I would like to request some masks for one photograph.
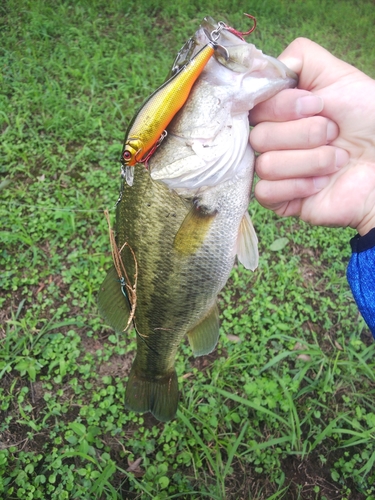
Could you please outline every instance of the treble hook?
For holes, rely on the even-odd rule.
[[[253,20],[253,25],[249,30],[245,32],[241,32],[231,27],[227,26],[225,26],[225,30],[226,29],[237,36],[242,40],[244,41],[244,39],[243,37],[248,35],[254,31],[256,27],[256,18],[250,14],[244,13],[245,16]]]

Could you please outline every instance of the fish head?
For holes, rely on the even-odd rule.
[[[246,173],[249,168],[253,169],[254,155],[249,143],[249,127],[248,113],[254,106],[287,88],[294,88],[297,84],[297,75],[281,62],[274,58],[266,55],[252,44],[248,43],[226,29],[222,29],[216,43],[223,47],[226,51],[216,50],[195,83],[186,103],[173,119],[167,129],[168,135],[150,160],[150,173],[153,180],[162,182],[180,193],[198,189],[203,190],[234,179],[252,174]],[[204,20],[192,39],[180,52],[174,66],[181,67],[186,59],[193,56],[207,44],[211,34],[219,25],[210,17]]]

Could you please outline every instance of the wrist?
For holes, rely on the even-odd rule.
[[[350,242],[352,250],[352,253],[361,253],[374,248],[375,246],[375,228],[371,229],[366,235],[362,236],[358,234],[351,239]]]
[[[364,236],[368,233],[374,228],[375,228],[375,213],[371,213],[363,219],[361,223],[356,227],[357,231],[360,236]]]

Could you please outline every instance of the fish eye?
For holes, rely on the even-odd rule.
[[[130,160],[132,155],[131,154],[130,152],[126,150],[125,152],[124,150],[123,157],[125,161],[126,161]]]

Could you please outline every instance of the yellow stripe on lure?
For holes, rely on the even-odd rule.
[[[227,26],[222,22],[211,34],[206,33],[209,39],[208,43],[174,75],[155,91],[150,96],[131,121],[126,136],[121,160],[123,168],[122,174],[129,186],[133,184],[134,168],[135,163],[147,162],[150,157],[166,135],[165,129],[176,114],[186,102],[192,87],[216,49],[220,49],[227,60],[227,50],[216,43],[221,30]]]

